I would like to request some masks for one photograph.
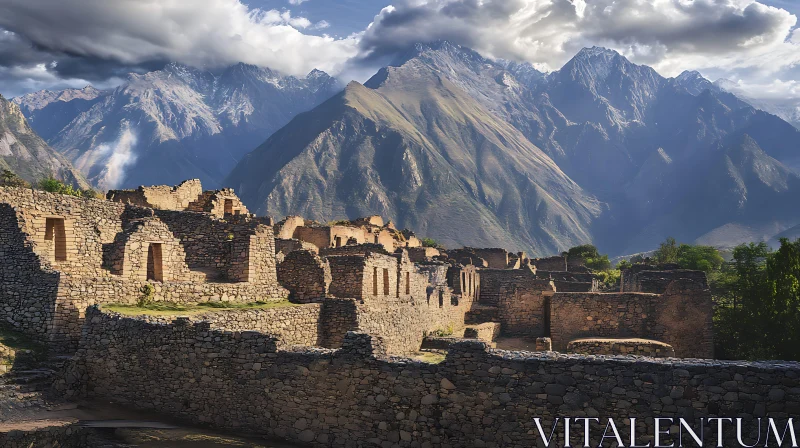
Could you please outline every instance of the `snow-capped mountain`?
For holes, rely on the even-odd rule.
[[[209,187],[216,187],[240,158],[299,113],[312,108],[341,89],[336,80],[323,72],[314,70],[304,78],[281,75],[269,69],[245,64],[236,64],[216,73],[171,62],[162,70],[141,74],[130,74],[125,82],[115,89],[102,92],[89,88],[80,91],[38,92],[15,99],[31,120],[31,124],[55,148],[64,154],[99,188],[131,187],[143,184],[173,184],[187,178],[198,177]]]

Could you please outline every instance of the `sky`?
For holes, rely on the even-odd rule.
[[[800,0],[314,0],[0,0],[0,94],[11,97],[38,90],[92,85],[102,89],[120,84],[128,73],[156,70],[170,60],[212,70],[241,61],[267,67],[301,77],[316,67],[344,79],[362,81],[398,53],[417,42],[445,39],[474,49],[487,57],[526,61],[543,71],[557,70],[583,47],[596,45],[615,49],[636,63],[650,65],[665,76],[675,76],[684,70],[697,70],[712,81],[724,77],[753,99],[800,101]]]

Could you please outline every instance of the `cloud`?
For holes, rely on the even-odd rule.
[[[636,62],[651,64],[665,75],[674,75],[687,68],[715,67],[731,70],[752,67],[767,71],[800,62],[800,38],[788,39],[797,19],[787,11],[750,0],[399,0],[380,12],[365,33],[360,43],[362,57],[367,61],[380,59],[402,50],[419,41],[447,40],[473,48],[486,56],[528,61],[545,70],[557,70],[582,47],[598,45],[616,49]]]
[[[210,68],[243,62],[269,67],[288,74],[304,75],[314,68],[336,73],[346,61],[357,53],[357,37],[337,38],[304,34],[301,30],[315,26],[307,18],[294,16],[288,11],[250,9],[238,0],[195,0],[191,2],[180,0],[117,0],[110,2],[91,0],[27,0],[23,2],[0,2],[0,27],[10,32],[17,46],[27,45],[27,50],[14,53],[43,62],[50,60],[82,61],[92,63],[104,62],[119,67],[129,67],[156,61],[175,61],[198,67]],[[25,65],[25,61],[13,61],[18,65]]]
[[[309,0],[288,0],[290,5],[300,5]]]
[[[92,150],[93,154],[85,156],[86,158],[104,160],[104,171],[97,183],[106,189],[113,189],[119,187],[124,180],[126,169],[136,161],[137,157],[134,152],[134,148],[137,142],[137,138],[134,132],[127,125],[122,128],[119,138],[115,142],[108,144],[102,144]]]

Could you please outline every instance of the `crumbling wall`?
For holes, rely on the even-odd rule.
[[[186,210],[191,202],[196,200],[203,192],[201,183],[199,179],[194,179],[185,181],[174,187],[166,186],[141,186],[134,190],[111,190],[106,194],[106,199],[110,201],[164,210]]]
[[[329,289],[332,279],[330,265],[327,260],[321,258],[311,251],[305,250],[298,250],[289,253],[278,266],[277,273],[280,284],[290,292],[289,299],[296,303],[307,303],[320,300],[329,295]]]
[[[500,248],[464,248],[471,250],[479,257],[485,260],[488,264],[488,268],[493,269],[507,269],[509,262],[509,254],[507,250]]]
[[[679,269],[661,270],[647,269],[650,267],[642,265],[627,269],[622,271],[620,283],[622,292],[641,292],[659,294],[663,294],[667,289],[670,283],[676,280],[683,279],[689,279],[701,285],[705,288],[708,288],[707,276],[704,271]]]
[[[535,266],[537,270],[550,271],[567,271],[567,261],[565,256],[553,256],[545,258],[538,258],[530,261]]]
[[[627,338],[634,337],[657,340],[672,345],[677,357],[713,358],[713,342],[712,325],[713,307],[710,292],[690,280],[679,280],[672,283],[664,295],[641,293],[556,293],[551,300],[551,334],[554,350],[563,352],[573,339],[604,337]]]
[[[541,441],[535,418],[541,418],[541,426],[549,429],[554,415],[599,415],[604,421],[591,425],[591,446],[600,445],[606,418],[614,418],[619,428],[627,417],[635,415],[642,424],[636,442],[645,446],[655,435],[652,417],[683,418],[696,429],[700,418],[741,416],[744,408],[755,416],[776,418],[780,429],[784,428],[786,416],[800,413],[800,365],[796,363],[771,363],[674,360],[600,356],[560,355],[489,350],[484,342],[463,342],[452,346],[444,363],[432,364],[383,357],[380,339],[349,332],[341,350],[315,349],[278,350],[275,339],[255,332],[223,332],[184,322],[161,325],[93,313],[87,323],[80,350],[57,387],[70,396],[112,401],[227,430],[253,432],[319,447],[351,446],[354,441],[371,441],[375,444],[419,446],[537,446]],[[735,446],[735,426],[727,425],[725,446]],[[705,443],[716,444],[715,433],[707,426]],[[755,419],[744,422],[749,437],[755,430]]]
[[[211,215],[222,218],[227,216],[236,215],[246,215],[249,213],[247,208],[231,188],[218,190],[205,191],[200,195],[195,197],[195,200],[188,204],[185,210],[189,211],[210,213]]]
[[[162,211],[94,199],[85,199],[20,188],[0,188],[4,232],[2,243],[4,269],[0,291],[0,315],[15,327],[39,339],[70,345],[77,343],[85,308],[92,304],[115,303],[137,303],[146,284],[154,287],[153,300],[180,302],[282,300],[289,293],[278,284],[275,269],[274,241],[270,228],[245,218],[225,221],[197,213]],[[161,276],[147,281],[149,245],[161,242]],[[246,283],[218,283],[230,280],[229,270],[243,254],[247,279],[232,278]],[[245,244],[236,247],[237,238],[241,238]],[[126,258],[130,264],[125,271]]]

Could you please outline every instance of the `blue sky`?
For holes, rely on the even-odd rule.
[[[256,0],[247,2],[251,6],[263,9],[289,9],[298,14],[307,18],[313,22],[318,22],[324,20],[330,23],[330,28],[314,32],[318,34],[324,32],[340,37],[363,31],[379,12],[384,7],[392,3],[388,1],[372,0],[308,0],[298,5],[293,5],[287,0]]]

